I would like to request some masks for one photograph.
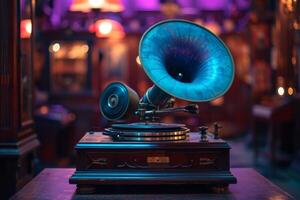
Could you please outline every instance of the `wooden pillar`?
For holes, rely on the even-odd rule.
[[[32,84],[32,61],[33,33],[27,38],[21,40],[21,31],[20,24],[22,16],[21,11],[29,5],[21,5],[21,1],[18,0],[0,1],[0,92],[0,180],[0,199],[6,199],[13,194],[31,178],[33,173],[33,165],[34,151],[39,144],[33,129],[34,124],[32,114],[32,97],[33,93]],[[32,22],[34,1],[30,2],[29,12],[29,16],[25,16]],[[31,27],[27,27],[28,32]]]

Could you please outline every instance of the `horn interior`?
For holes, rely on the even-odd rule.
[[[142,65],[149,78],[161,89],[167,93],[178,98],[195,102],[212,100],[224,94],[229,88],[233,80],[234,74],[234,64],[230,52],[222,41],[212,33],[203,27],[188,21],[180,20],[168,20],[157,24],[150,28],[143,36],[141,40],[139,52]]]

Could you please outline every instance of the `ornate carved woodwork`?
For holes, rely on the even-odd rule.
[[[14,193],[29,180],[33,172],[33,166],[32,162],[34,154],[33,150],[39,145],[33,130],[32,109],[32,55],[33,39],[32,35],[26,39],[21,38],[21,30],[20,25],[23,17],[29,19],[33,23],[33,11],[34,1],[24,1],[21,7],[21,1],[15,0],[10,1],[0,1],[0,22],[1,26],[0,37],[0,163],[0,198],[5,199]],[[30,32],[33,32],[31,28]]]
[[[212,185],[219,185],[226,186],[231,183],[236,183],[236,179],[231,173],[229,167],[229,153],[230,147],[226,142],[220,139],[214,139],[209,135],[209,142],[200,142],[200,137],[198,133],[189,133],[189,139],[181,141],[159,142],[140,142],[112,141],[109,136],[105,136],[100,132],[89,132],[82,138],[76,146],[77,158],[76,171],[70,179],[70,183],[77,184],[78,192],[82,192],[82,188],[89,187],[94,188],[101,187],[105,185],[128,185],[143,184],[148,185],[159,184],[189,184]]]

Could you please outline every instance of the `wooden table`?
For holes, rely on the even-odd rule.
[[[79,195],[75,194],[76,186],[68,183],[68,179],[74,171],[74,169],[62,169],[54,168],[44,170],[28,184],[12,197],[13,200],[20,199],[24,200],[29,199],[43,199],[48,200],[56,199],[54,200],[67,199],[103,199],[107,200],[116,199],[126,199],[130,200],[134,199],[153,200],[187,199],[191,200],[196,199],[216,199],[220,200],[222,199],[249,200],[274,199],[279,200],[294,199],[294,198],[273,184],[254,170],[249,168],[235,168],[231,169],[232,172],[237,179],[238,183],[229,186],[229,191],[224,193],[213,193],[189,191],[178,193],[178,186],[174,186],[174,192],[167,192],[160,187],[156,192],[137,192],[129,193],[125,191],[119,191],[115,194],[107,193],[92,195]]]

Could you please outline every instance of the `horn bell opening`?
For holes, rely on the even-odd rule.
[[[182,40],[179,38],[173,41],[170,41],[172,46],[170,50],[164,49],[165,50],[163,60],[163,64],[165,67],[168,74],[175,79],[181,82],[187,83],[191,83],[197,78],[199,69],[199,65],[201,64],[202,56],[198,51],[197,53],[197,48],[193,42],[188,40]]]
[[[234,65],[231,54],[225,44],[214,34],[205,28],[191,22],[183,20],[167,20],[158,23],[148,29],[144,34],[140,42],[139,53],[141,63],[146,73],[153,82],[161,89],[170,95],[185,100],[194,102],[209,101],[223,95],[231,86],[234,76]]]

